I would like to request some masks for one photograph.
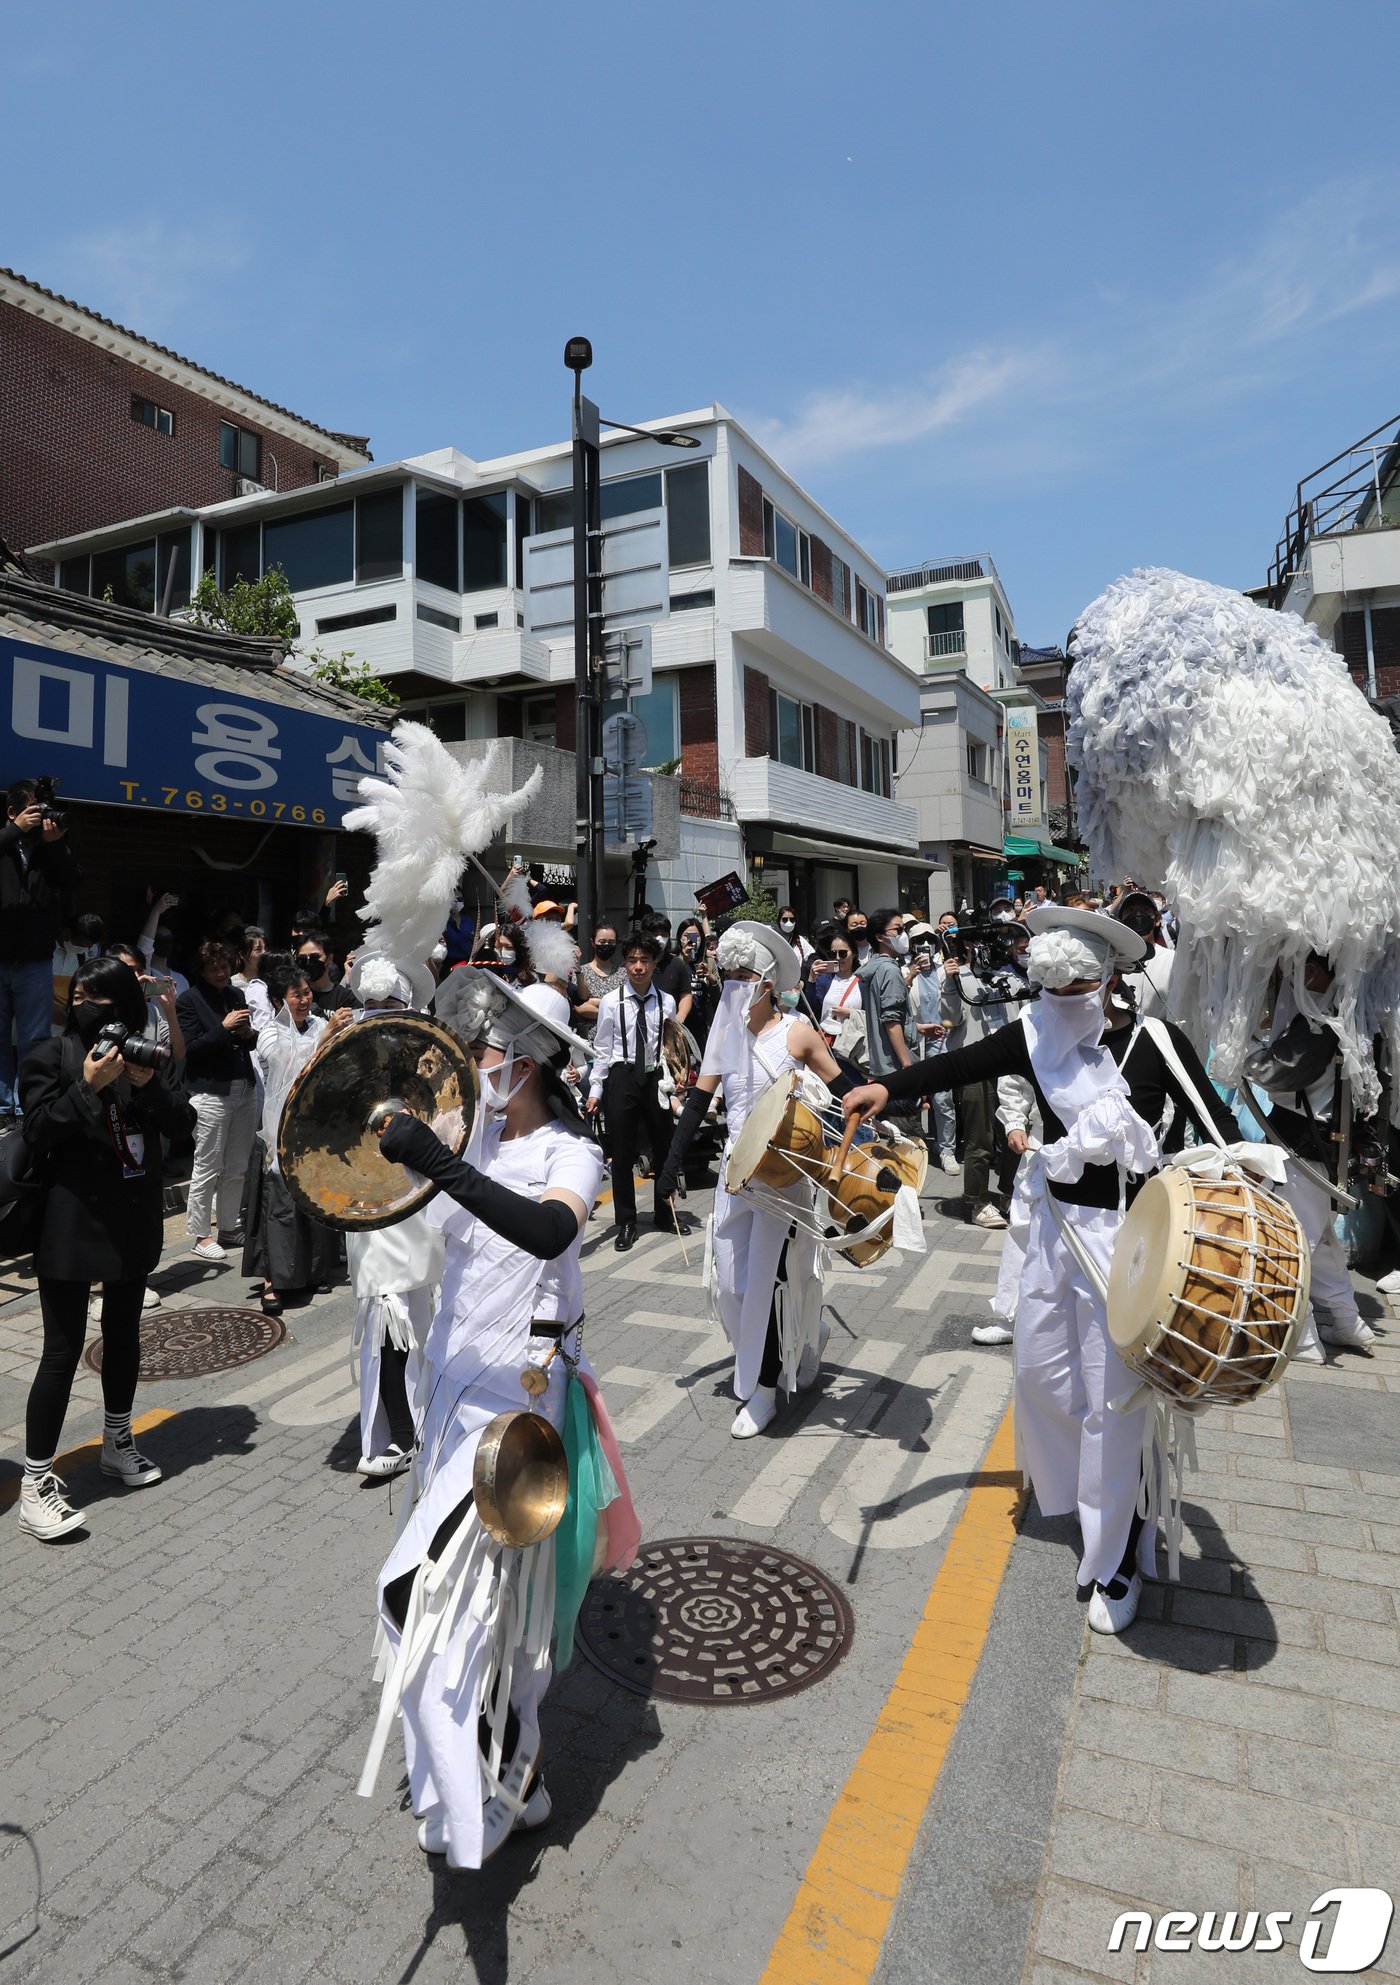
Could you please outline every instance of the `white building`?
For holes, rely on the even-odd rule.
[[[761,879],[807,920],[843,895],[867,905],[924,900],[930,863],[920,856],[915,811],[893,795],[894,734],[918,718],[918,684],[887,646],[885,579],[875,560],[790,478],[720,405],[649,425],[694,434],[700,450],[682,454],[645,435],[603,435],[604,601],[611,621],[651,626],[654,688],[639,705],[655,777],[657,861],[647,894],[675,915],[694,908],[694,889],[733,868]],[[34,550],[55,561],[63,584],[82,591],[94,555],[189,531],[192,570],[214,569],[222,587],[280,565],[296,598],[304,645],[360,658],[399,693],[403,709],[467,752],[498,736],[515,740],[504,775],[515,782],[533,762],[547,765],[545,789],[510,844],[514,851],[564,867],[573,861],[574,784],[571,448],[567,442],[479,463],[452,448],[343,476],[323,489],[256,493],[198,510],[172,511]],[[628,861],[622,849],[609,859],[609,902],[621,909]]]
[[[888,583],[891,646],[902,661],[922,679],[943,670],[959,670],[986,693],[1015,687],[1019,650],[1010,602],[991,556],[983,552],[974,556],[936,560],[891,574]]]

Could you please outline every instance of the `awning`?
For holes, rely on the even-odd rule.
[[[844,866],[856,865],[862,862],[891,862],[900,867],[934,870],[943,865],[914,851],[878,847],[852,842],[829,841],[790,832],[746,825],[744,829],[745,840],[750,853],[757,851],[765,854],[786,854]]]
[[[1084,858],[1078,853],[1038,839],[1008,834],[1004,841],[1004,854],[1008,857],[1028,858],[1047,860],[1067,866],[1078,867]]]

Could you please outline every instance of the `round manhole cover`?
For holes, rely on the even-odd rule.
[[[578,1622],[578,1640],[588,1658],[606,1675],[638,1693],[714,1706],[758,1703],[790,1694],[824,1679],[850,1650],[854,1617],[842,1591],[813,1565],[780,1550],[735,1539],[665,1539],[644,1546],[631,1570],[621,1577],[597,1578],[589,1588]]]
[[[232,1369],[264,1356],[286,1338],[282,1319],[264,1316],[260,1311],[240,1308],[220,1309],[176,1309],[153,1311],[143,1316],[140,1328],[142,1381],[188,1379]],[[88,1368],[100,1373],[102,1366],[102,1342],[100,1337],[86,1347],[83,1357]]]

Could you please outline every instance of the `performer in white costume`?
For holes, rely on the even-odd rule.
[[[793,1205],[791,1222],[745,1193],[729,1194],[724,1183],[724,1164],[758,1096],[796,1068],[806,1069],[837,1096],[849,1086],[820,1032],[809,1021],[781,1010],[778,1000],[799,985],[800,969],[794,948],[770,926],[742,920],[729,926],[718,942],[717,965],[726,983],[703,1057],[700,1077],[689,1094],[656,1186],[657,1204],[673,1202],[684,1158],[717,1089],[723,1089],[728,1131],[712,1213],[713,1290],[719,1317],[735,1353],[734,1391],[741,1404],[730,1430],[735,1439],[760,1434],[776,1417],[779,1383],[789,1394],[815,1380],[820,1365],[822,1282],[819,1244],[810,1230],[814,1220],[814,1192],[810,1183],[796,1183],[776,1195]]]
[[[481,1073],[482,1102],[464,1158],[456,1158],[425,1124],[405,1112],[391,1120],[381,1139],[384,1154],[441,1186],[428,1211],[446,1242],[442,1292],[426,1347],[419,1497],[380,1575],[378,1603],[389,1651],[380,1722],[360,1790],[369,1793],[395,1708],[401,1708],[408,1773],[420,1844],[458,1868],[478,1868],[511,1831],[545,1824],[551,1803],[539,1771],[539,1709],[552,1673],[551,1644],[556,1636],[566,1660],[604,1512],[606,1569],[630,1564],[639,1537],[615,1443],[580,1341],[583,1310],[579,1244],[601,1180],[603,1159],[556,1073],[571,1048],[585,1047],[569,1030],[565,996],[541,985],[517,994],[493,975],[468,966],[451,974],[437,993],[437,1015],[470,1042]],[[520,1377],[527,1365],[545,1368],[547,1387],[533,1405],[563,1432],[570,1463],[570,1514],[545,1542],[517,1552],[495,1543],[480,1522],[473,1502],[473,1466],[481,1433],[497,1414],[525,1406]]]
[[[1043,1138],[1032,1085],[1020,1078],[1007,1076],[997,1080],[997,1118],[1005,1128],[1008,1147],[1019,1159],[1012,1190],[1005,1237],[1000,1257],[997,1286],[989,1302],[993,1322],[972,1327],[972,1341],[986,1346],[1012,1343],[1031,1215],[1030,1172],[1026,1154],[1041,1149]]]
[[[1132,1395],[1136,1385],[1109,1339],[1105,1309],[1065,1230],[1106,1277],[1113,1245],[1127,1206],[1160,1157],[1154,1131],[1169,1095],[1208,1140],[1236,1141],[1238,1130],[1183,1034],[1161,1022],[1187,1083],[1183,1084],[1154,1036],[1123,1007],[1126,1024],[1106,1027],[1121,971],[1142,959],[1143,941],[1115,920],[1092,912],[1046,906],[1029,912],[1028,972],[1043,994],[1022,1016],[983,1041],[854,1090],[844,1099],[847,1114],[880,1113],[891,1095],[908,1097],[1012,1074],[1032,1083],[1046,1147],[1032,1160],[1028,1181],[1032,1207],[1013,1339],[1017,1438],[1042,1514],[1077,1512],[1083,1540],[1078,1583],[1093,1586],[1089,1624],[1100,1632],[1120,1632],[1137,1613],[1141,1573],[1154,1570],[1156,1534],[1135,1518],[1146,1411],[1115,1412],[1109,1402]]]

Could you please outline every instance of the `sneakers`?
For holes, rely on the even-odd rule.
[[[197,1258],[210,1261],[221,1261],[227,1259],[227,1251],[214,1237],[202,1237],[195,1242],[192,1251]]]
[[[160,1293],[148,1286],[144,1292],[142,1307],[144,1313],[162,1306],[162,1299]]]
[[[738,1439],[751,1438],[762,1432],[775,1418],[777,1411],[777,1387],[758,1386],[753,1395],[740,1409],[731,1426],[731,1437]]]
[[[944,1173],[952,1174],[960,1171],[961,1167],[954,1153],[950,1151],[942,1154],[939,1161],[941,1168]]]
[[[1141,1598],[1142,1584],[1140,1575],[1135,1571],[1130,1581],[1117,1576],[1106,1586],[1097,1583],[1089,1604],[1088,1621],[1091,1630],[1097,1633],[1118,1635],[1135,1620]]]
[[[1351,1318],[1334,1318],[1318,1322],[1318,1332],[1321,1339],[1327,1343],[1357,1350],[1372,1357],[1375,1334],[1359,1315]]]
[[[236,1247],[241,1248],[246,1244],[246,1236],[241,1226],[228,1230],[220,1230],[218,1237],[220,1243],[227,1249]]]
[[[1390,1271],[1378,1279],[1375,1285],[1378,1291],[1389,1296],[1400,1294],[1400,1269]]]
[[[972,1342],[983,1345],[1005,1345],[1012,1342],[1014,1333],[1011,1325],[998,1321],[986,1325],[974,1326],[971,1333]]]
[[[85,1513],[67,1502],[64,1483],[50,1471],[37,1481],[26,1473],[21,1482],[19,1523],[21,1528],[41,1541],[50,1542],[85,1524]]]
[[[104,1434],[100,1465],[101,1472],[120,1481],[124,1487],[139,1488],[153,1485],[162,1480],[162,1470],[138,1451],[130,1437],[113,1438]]]
[[[411,1466],[412,1456],[392,1442],[384,1453],[361,1458],[356,1468],[357,1474],[370,1479],[387,1479],[403,1473]]]
[[[988,1200],[971,1218],[971,1224],[984,1229],[1000,1229],[1006,1227],[1007,1221],[995,1205]]]
[[[552,1816],[552,1801],[542,1778],[538,1777],[523,1807],[517,1814],[509,1831],[520,1833],[534,1832],[548,1824]],[[446,1855],[447,1839],[442,1809],[438,1807],[417,1823],[416,1835],[420,1848],[427,1854]],[[486,1858],[499,1841],[488,1843]]]

